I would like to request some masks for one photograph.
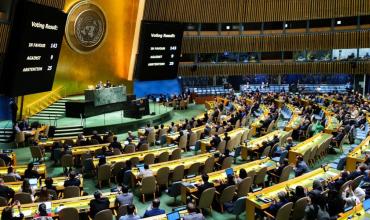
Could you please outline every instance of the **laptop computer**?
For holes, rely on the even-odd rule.
[[[137,164],[137,168],[138,168],[140,172],[144,170],[145,170],[144,165],[145,164]]]
[[[168,213],[167,215],[167,219],[170,220],[180,220],[180,216],[179,212],[171,212],[173,213]]]
[[[233,175],[234,175],[234,173],[233,168],[229,168],[225,170],[226,176]]]
[[[32,178],[28,180],[30,185],[33,186],[37,186],[38,182],[38,179],[36,178]]]
[[[364,200],[363,203],[363,208],[365,211],[365,212],[370,210],[370,199],[366,199],[368,200]]]

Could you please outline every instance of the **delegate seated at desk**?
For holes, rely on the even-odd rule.
[[[99,80],[99,82],[96,86],[96,89],[100,89],[113,87],[110,81],[108,79],[104,85],[101,80],[100,82]]]

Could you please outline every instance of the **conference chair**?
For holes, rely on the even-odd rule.
[[[0,158],[0,167],[6,167],[7,166],[4,160]]]
[[[52,200],[54,200],[58,199],[58,196],[56,191],[52,189],[49,189],[47,190],[49,194],[50,195]]]
[[[112,166],[111,176],[114,178],[115,183],[117,183],[117,176],[120,172],[126,165],[125,166],[125,162],[121,161],[114,163]]]
[[[361,175],[352,180],[352,189],[354,190],[359,186],[361,182],[364,177],[364,175]]]
[[[351,184],[352,186],[352,180],[349,180],[343,184],[340,188],[339,193],[339,195],[343,195],[342,194]]]
[[[262,133],[259,135],[263,136],[261,135],[265,135],[271,132],[272,132],[272,130],[275,124],[275,120],[271,121],[269,125],[266,129],[262,129],[260,133]]]
[[[269,156],[271,150],[271,146],[267,146],[262,153],[260,157],[261,159],[263,157],[264,158]]]
[[[123,216],[127,214],[127,205],[122,205],[117,209],[117,213],[116,220],[119,220],[121,216]]]
[[[144,157],[144,163],[150,165],[150,164],[154,164],[155,158],[154,154],[152,153],[148,154],[147,153]]]
[[[79,213],[77,209],[73,207],[67,207],[63,208],[63,209],[59,211],[58,216],[60,220],[79,220]]]
[[[219,203],[221,212],[222,214],[224,211],[224,204],[232,201],[235,194],[236,188],[236,186],[234,185],[232,185],[227,187],[221,192],[223,193],[219,193],[217,190],[216,193],[219,197],[216,197],[216,201]]]
[[[257,171],[254,179],[254,184],[257,186],[263,185],[261,186],[265,187],[265,179],[267,172],[267,167],[265,167],[261,168],[258,172]]]
[[[17,200],[22,204],[26,204],[33,203],[33,201],[30,193],[18,192],[19,193],[15,193],[14,197],[14,201],[18,201]]]
[[[172,177],[171,179],[172,183],[179,181],[181,181],[184,177],[184,169],[185,171],[184,165],[179,165],[175,167],[173,171]]]
[[[246,129],[242,134],[240,142],[240,144],[244,144],[245,140],[248,140],[248,136],[250,132],[249,133],[249,129]]]
[[[155,135],[155,130],[153,129],[151,129],[148,134],[147,139],[147,143],[148,141],[149,145],[155,145],[155,140],[156,142]]]
[[[138,157],[134,157],[130,158],[130,159],[132,167],[133,166],[135,166],[140,163],[140,158]]]
[[[169,167],[161,167],[157,172],[156,176],[156,180],[158,189],[158,192],[161,186],[166,186],[166,188],[168,188],[168,184],[170,171]]]
[[[199,175],[199,171],[200,167],[201,164],[198,162],[196,162],[192,164],[191,165],[188,170],[187,175],[190,176],[195,175],[195,176]]]
[[[190,195],[195,199],[196,207],[202,211],[202,209],[204,209],[209,208],[212,213],[212,204],[215,194],[216,190],[213,186],[212,188],[209,188],[203,191],[199,199],[198,197],[197,197],[193,194]]]
[[[44,156],[44,154],[39,146],[30,146],[31,155],[34,162],[36,158],[38,162],[39,161],[43,160]]]
[[[304,219],[305,213],[305,209],[308,204],[309,200],[308,197],[304,197],[299,199],[295,202],[291,217],[292,220],[299,220]]]
[[[179,149],[184,149],[182,150],[187,151],[187,134],[184,134],[184,135],[180,137],[179,144],[179,146],[178,144]]]
[[[87,158],[84,160],[82,160],[82,173],[85,174],[91,174],[95,175],[95,169],[96,171],[95,166],[93,160],[93,158]]]
[[[271,215],[271,214],[266,211],[264,211],[264,214],[269,218],[267,219],[284,220],[289,219],[291,211],[293,207],[293,203],[292,202],[288,202],[290,203],[287,203],[280,208],[277,213],[276,216]]]
[[[64,199],[69,198],[80,197],[81,195],[80,191],[80,187],[76,186],[67,186],[69,187],[65,187],[63,194],[63,197]]]
[[[174,198],[174,204],[176,204],[177,198],[177,197],[181,195],[182,183],[183,182],[179,181],[177,182],[173,182],[169,188],[167,193],[168,195],[169,196]]]
[[[8,205],[8,202],[6,198],[5,197],[1,197],[0,195],[0,207],[3,207]]]
[[[197,134],[194,132],[190,134],[189,141],[188,145],[190,148],[195,146],[197,139]]]
[[[142,197],[143,202],[145,203],[145,196],[149,194],[153,194],[153,198],[157,197],[156,196],[156,188],[157,190],[156,183],[156,178],[153,176],[146,176],[148,177],[144,177],[141,182],[141,186],[140,190]]]
[[[120,149],[118,148],[114,148],[113,150],[113,154],[116,155],[121,155],[122,153]]]
[[[243,213],[244,211],[245,213],[246,207],[246,196],[245,196],[238,198],[235,202],[233,208],[232,214],[236,215],[236,219],[239,219],[239,215]]]
[[[134,153],[135,151],[135,146],[131,144],[130,144],[124,147],[124,153],[128,154],[129,153]]]
[[[240,182],[237,185],[236,197],[238,198],[242,197],[247,196],[247,195],[250,191],[253,181],[254,180],[250,177],[247,177]]]
[[[145,143],[143,144],[139,147],[138,151],[148,151],[149,149],[149,144]]]
[[[165,151],[161,153],[160,154],[158,157],[158,163],[167,162],[169,158],[169,152],[167,151]]]
[[[91,139],[91,141],[90,139],[91,145],[99,145],[99,141],[95,139]]]
[[[105,164],[98,167],[97,178],[99,187],[101,190],[102,181],[108,181],[109,187],[111,184],[110,178],[111,176],[111,166],[109,164]]]
[[[64,173],[65,172],[69,169],[67,168],[72,169],[73,165],[74,167],[74,163],[73,156],[70,154],[66,154],[62,156],[61,161],[61,165],[64,169]]]
[[[7,175],[3,176],[4,183],[5,182],[16,182],[17,180],[15,176],[10,175]]]
[[[18,147],[21,143],[24,148],[25,144],[25,134],[22,130],[21,132],[17,132],[15,136],[15,144],[17,148],[18,148]]]
[[[171,154],[171,160],[174,160],[181,159],[181,149],[177,148],[178,149],[173,150]]]
[[[284,167],[280,176],[277,175],[273,173],[270,173],[271,176],[274,183],[280,183],[288,180],[290,175],[293,171],[293,167],[291,165],[287,165],[289,166]]]
[[[205,162],[203,169],[203,174],[205,174],[213,172],[215,163],[215,158],[213,157],[209,157]]]
[[[238,119],[235,124],[234,129],[240,128],[240,120]]]
[[[231,167],[231,166],[233,162],[233,157],[228,157],[224,159],[223,162],[221,166],[221,170],[223,170]]]
[[[113,218],[113,215],[111,210],[110,209],[107,209],[103,210],[99,212],[95,215],[94,220],[109,220]]]
[[[226,141],[224,140],[222,140],[217,147],[217,151],[221,153],[222,154],[224,154],[226,146]]]

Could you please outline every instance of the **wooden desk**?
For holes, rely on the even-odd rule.
[[[233,167],[233,170],[236,177],[239,173],[240,169],[244,168],[247,172],[249,172],[253,170],[258,171],[264,167],[267,167],[267,170],[270,171],[276,168],[277,166],[276,162],[272,161],[269,157],[264,159],[255,161],[239,165]],[[191,178],[182,180],[183,184],[181,188],[181,199],[184,204],[186,204],[186,199],[188,194],[192,194],[198,192],[198,188],[193,184],[201,184],[202,180],[201,175]],[[225,170],[219,170],[221,171],[211,172],[213,173],[208,173],[210,183],[211,182],[213,182],[214,186],[217,187],[221,185],[221,181],[223,181],[227,179],[226,175]]]
[[[289,163],[291,163],[295,164],[297,155],[298,156],[303,156],[305,152],[306,152],[310,149],[313,149],[318,147],[318,146],[326,141],[329,141],[333,136],[333,135],[325,133],[319,133],[308,139],[298,144],[290,149],[289,154]]]
[[[143,161],[145,156],[148,154],[152,153],[156,157],[158,157],[161,153],[165,152],[169,152],[170,156],[174,150],[179,148],[178,147],[177,145],[174,146],[170,146],[170,147],[154,149],[146,151],[140,151],[132,153],[117,155],[111,156],[107,156],[106,159],[107,163],[113,164],[117,162],[124,162],[134,157],[138,157],[140,161]],[[99,162],[99,158],[95,158],[93,161],[94,165],[97,166]]]
[[[325,114],[327,119],[326,128],[325,126],[324,132],[330,134],[334,133],[332,132],[337,132],[339,128],[341,125],[341,124],[336,117],[333,117],[335,116]]]
[[[68,179],[67,177],[54,177],[53,180],[53,186],[55,186],[58,192],[59,191],[63,191],[65,187],[64,186],[64,181]],[[23,181],[18,181],[16,182],[7,182],[6,185],[11,188],[16,192],[19,192]],[[42,186],[45,186],[45,179],[41,179],[41,183],[40,181],[38,181],[37,190],[40,190]],[[79,178],[81,182],[80,186],[80,189],[83,189],[83,178],[82,176]]]
[[[202,166],[208,158],[213,157],[213,154],[211,153],[207,153],[205,154],[201,154],[196,156],[183,158],[182,159],[174,160],[166,162],[153,164],[149,165],[149,169],[156,175],[157,171],[161,168],[163,167],[167,167],[172,171],[179,165],[184,165],[185,169],[185,170],[189,169],[192,164],[198,162],[199,162]],[[135,179],[140,179],[139,175],[139,171],[138,168],[133,168],[132,170],[132,174],[137,178]]]
[[[201,153],[205,153],[207,152],[206,148],[212,144],[210,143],[213,137],[209,136],[211,137],[209,137],[205,139],[200,140],[200,147]],[[236,137],[236,136],[241,134],[242,135],[245,131],[249,130],[246,128],[238,128],[233,130],[227,133],[230,138],[230,142],[232,138]],[[225,137],[224,134],[220,134],[219,136],[222,140]]]
[[[346,170],[351,172],[356,170],[357,164],[365,162],[365,152],[368,150],[370,150],[369,145],[370,140],[370,136],[369,136],[365,139],[356,147],[348,154],[346,162]]]
[[[76,208],[79,212],[80,213],[84,213],[89,212],[89,204],[92,199],[94,199],[94,195],[90,195],[88,196],[82,196],[78,198],[74,198],[55,200],[52,201],[52,215],[53,217],[57,217],[58,215],[57,211],[63,206],[64,207],[71,207]],[[24,214],[26,219],[32,219],[38,210],[38,205],[41,203],[30,203],[32,204],[27,204],[21,205],[21,210],[23,214]],[[117,208],[115,202],[117,193],[103,193],[103,196],[108,197],[108,198],[110,202],[110,209]],[[14,208],[14,214],[18,216],[18,209]],[[5,207],[0,207],[0,213],[3,213],[2,212]]]
[[[174,143],[173,142],[179,137],[180,133],[179,130],[178,132],[172,133],[167,134],[167,138],[166,139],[168,144]],[[190,129],[193,130],[191,131],[195,133],[199,132],[203,132],[206,126],[204,125]],[[185,133],[187,133],[187,131],[182,131]],[[212,128],[213,124],[211,127]]]
[[[261,196],[262,198],[277,199],[278,192],[282,191],[286,191],[287,186],[290,190],[295,190],[296,186],[302,186],[310,190],[312,189],[312,185],[314,180],[318,179],[322,179],[322,181],[331,181],[338,178],[340,175],[340,171],[331,168],[326,171],[322,168],[320,168],[313,171],[300,176],[264,189],[258,192],[253,193],[248,195],[246,202],[246,206],[247,220],[254,220],[255,218],[256,208],[262,211],[268,209],[272,203],[266,203],[258,199],[257,197]]]
[[[14,166],[14,172],[18,173],[19,175],[23,177],[24,175],[25,170],[27,169],[28,165],[16,165],[18,166]],[[46,177],[46,165],[44,164],[39,164],[41,165],[36,165],[34,166],[35,168],[41,176]],[[0,176],[3,176],[7,174],[7,171],[8,167],[0,167]]]
[[[275,131],[255,139],[249,141],[246,145],[244,142],[241,146],[241,156],[243,160],[247,160],[248,154],[249,152],[258,150],[258,149],[262,147],[262,142],[272,140],[275,135],[278,135],[279,139],[279,140],[284,136],[288,134],[288,132],[280,130],[275,130]]]
[[[338,216],[337,220],[346,220],[350,219],[357,220],[366,220],[370,219],[370,214],[365,212],[364,207],[363,209],[363,204],[361,203],[350,210],[344,213],[340,213]]]
[[[263,112],[259,117],[255,119],[255,121],[251,124],[251,128],[252,136],[256,135],[257,131],[256,133],[257,128],[259,128],[263,125],[259,122],[261,121],[265,121],[269,116],[270,111],[269,110],[265,105],[260,105],[260,108]]]
[[[299,128],[301,123],[303,119],[300,115],[296,114],[294,114],[286,126],[285,129],[287,131],[295,130]]]

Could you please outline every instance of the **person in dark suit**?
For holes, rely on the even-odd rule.
[[[81,183],[79,179],[77,177],[76,179],[76,174],[73,170],[71,173],[70,171],[69,178],[68,180],[65,180],[64,185],[64,187],[73,186],[77,186],[79,187]]]
[[[108,198],[102,196],[101,190],[100,192],[99,190],[94,193],[94,199],[90,201],[90,215],[93,219],[97,213],[101,211],[109,208],[110,203]]]
[[[40,177],[39,173],[35,170],[34,169],[34,165],[33,163],[29,163],[27,168],[24,173],[24,178],[28,178],[29,179],[34,178],[38,178]]]
[[[98,141],[100,145],[101,144],[103,143],[103,140],[101,136],[99,135],[97,131],[93,131],[93,136],[92,134],[91,140],[93,140],[93,139]]]
[[[15,191],[4,184],[4,181],[1,177],[0,179],[0,196],[6,198],[8,200],[12,199],[14,197]]]
[[[202,178],[203,184],[201,185],[197,185],[198,192],[198,196],[200,196],[204,190],[214,187],[214,184],[209,182],[208,183],[209,177],[207,174],[202,174]]]
[[[160,204],[160,200],[159,199],[155,199],[152,201],[152,205],[151,208],[145,211],[143,218],[144,218],[160,215],[165,214],[165,210],[159,208]]]
[[[221,141],[220,136],[219,138],[218,134],[215,134],[215,135],[210,142],[211,146],[210,145],[211,150],[213,148],[217,148]],[[208,152],[210,149],[207,149]]]
[[[113,142],[109,144],[111,145],[108,146],[109,149],[116,149],[116,148],[120,150],[122,152],[123,152],[123,148],[121,143],[117,141],[119,140],[118,139],[115,135],[113,138]]]
[[[281,191],[277,193],[279,200],[279,201],[274,200],[272,204],[268,209],[268,211],[271,215],[276,216],[277,213],[280,208],[284,205],[289,202],[287,198],[286,192],[285,191]]]

